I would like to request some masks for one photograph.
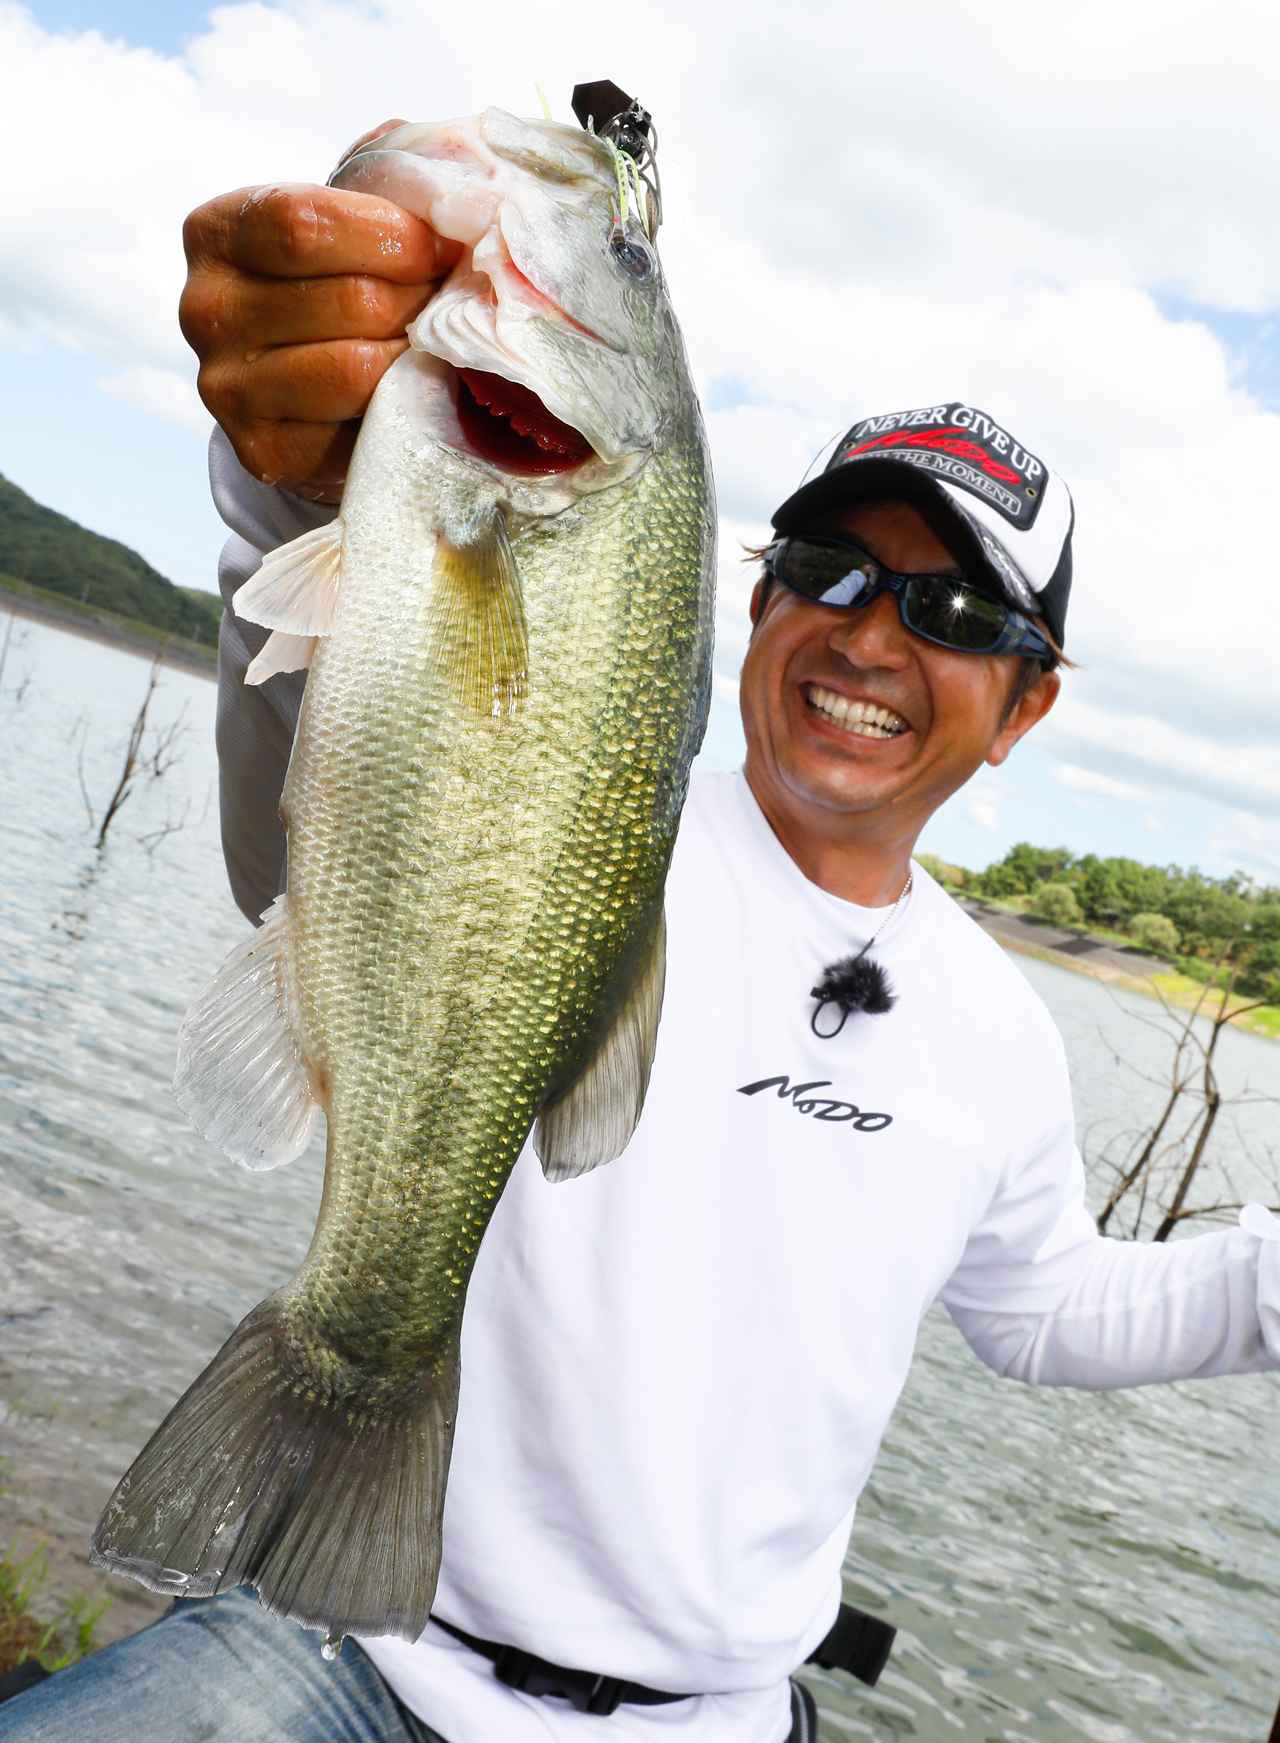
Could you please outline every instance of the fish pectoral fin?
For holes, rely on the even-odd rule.
[[[337,604],[341,567],[343,524],[337,517],[330,524],[311,530],[267,554],[254,574],[233,594],[232,609],[242,618],[297,638],[331,634]]]
[[[666,953],[665,917],[660,912],[647,956],[595,1053],[570,1087],[540,1111],[534,1130],[534,1146],[548,1181],[558,1182],[573,1179],[616,1157],[627,1145],[642,1112],[653,1057],[665,983]]]
[[[430,640],[434,660],[445,682],[465,709],[484,716],[509,717],[517,712],[527,694],[529,654],[522,592],[517,568],[502,515],[495,511],[473,537],[455,541],[442,533],[437,540],[428,609]]]
[[[261,650],[246,668],[244,683],[256,685],[277,674],[310,669],[318,637],[295,635],[278,629],[269,635]]]
[[[231,953],[210,985],[189,1010],[180,1028],[173,1091],[199,1133],[249,1168],[268,1169],[286,1163],[302,1152],[309,1138],[317,1105],[308,1069],[290,1023],[286,988],[289,923],[287,898],[281,894],[263,916],[263,927]]]

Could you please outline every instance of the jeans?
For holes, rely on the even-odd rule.
[[[247,1589],[204,1600],[184,1600],[143,1632],[109,1646],[0,1705],[0,1743],[445,1743],[444,1739],[401,1706],[356,1642],[348,1640],[333,1664],[321,1657],[319,1635],[268,1614]]]

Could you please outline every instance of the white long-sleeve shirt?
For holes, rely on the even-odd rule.
[[[652,1078],[640,1125],[623,1156],[580,1180],[552,1187],[526,1148],[496,1209],[469,1288],[462,1338],[462,1385],[435,1612],[475,1635],[524,1647],[547,1659],[690,1694],[688,1701],[594,1717],[504,1687],[489,1664],[431,1625],[419,1641],[362,1643],[400,1698],[452,1743],[501,1737],[504,1743],[781,1743],[788,1733],[787,1679],[832,1622],[854,1510],[907,1374],[921,1316],[940,1298],[980,1358],[1002,1375],[1043,1384],[1095,1387],[1280,1368],[1280,1243],[1237,1228],[1154,1248],[1101,1239],[1086,1208],[1062,1041],[1043,1005],[1000,950],[918,866],[914,893],[875,946],[898,995],[889,1014],[852,1017],[835,1040],[813,1035],[811,989],[824,966],[864,942],[887,914],[850,905],[809,882],[779,844],[740,773],[694,778],[667,884],[668,980]],[[275,811],[302,681],[277,677],[255,692],[238,681],[262,634],[227,614],[218,720],[225,847],[234,890],[247,914],[265,908],[278,887],[283,847]],[[245,475],[219,437],[212,462],[215,499],[233,533],[220,572],[227,599],[264,551],[325,517]]]

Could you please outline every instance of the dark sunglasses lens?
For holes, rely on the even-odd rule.
[[[994,647],[1007,620],[1007,609],[999,602],[959,582],[942,577],[922,577],[910,580],[905,592],[904,605],[909,626],[929,638],[960,650],[980,652]]]
[[[860,559],[850,550],[810,543],[802,540],[790,540],[783,546],[776,564],[776,573],[787,586],[809,600],[833,606],[848,606],[856,603],[875,583],[877,572],[874,562],[868,557]]]

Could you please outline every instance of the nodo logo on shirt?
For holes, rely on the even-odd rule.
[[[792,1085],[787,1074],[780,1074],[740,1087],[736,1092],[751,1097],[769,1089],[775,1089],[779,1100],[789,1101],[796,1112],[826,1123],[848,1123],[855,1132],[873,1133],[886,1129],[893,1121],[893,1116],[886,1113],[864,1111],[855,1104],[842,1100],[817,1096],[812,1092],[831,1087],[830,1080],[817,1080]]]

